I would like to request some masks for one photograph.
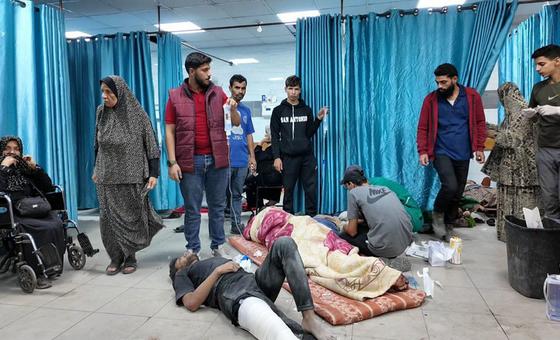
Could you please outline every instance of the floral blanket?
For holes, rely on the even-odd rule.
[[[358,256],[358,249],[340,238],[330,229],[308,216],[294,216],[277,208],[270,207],[257,214],[248,224],[244,231],[243,236],[247,239],[265,245],[269,250],[276,239],[283,236],[290,236],[296,243],[307,273],[312,281],[344,296],[357,300],[379,297],[390,289],[403,290],[409,288],[400,272],[387,266],[379,258]]]

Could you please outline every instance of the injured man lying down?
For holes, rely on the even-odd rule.
[[[196,254],[190,253],[170,261],[170,277],[174,287],[177,305],[184,306],[193,313],[203,305],[218,309],[236,325],[248,331],[257,339],[329,339],[337,339],[325,331],[322,322],[314,312],[314,306],[303,263],[294,240],[288,237],[281,237],[274,242],[263,264],[254,274],[246,272],[236,263],[228,259],[217,257],[199,260]],[[303,319],[301,325],[287,317],[274,303],[286,278],[289,283],[298,311],[302,312]]]

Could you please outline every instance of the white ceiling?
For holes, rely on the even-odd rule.
[[[191,21],[202,28],[253,24],[260,22],[278,22],[277,13],[307,10],[319,10],[321,14],[331,14],[340,13],[340,0],[161,0],[62,0],[66,21],[66,31],[82,31],[93,35],[135,31],[156,31],[154,26],[157,22],[157,3],[161,5],[161,23]],[[231,29],[180,35],[182,39],[199,48],[205,48],[282,43],[295,42],[294,27],[280,25],[278,26],[265,26],[260,34],[255,28]],[[365,14],[371,12],[383,12],[392,8],[407,9],[416,7],[417,0],[399,1],[375,0],[344,0],[344,14]],[[539,10],[543,4],[520,5],[516,19],[516,24]],[[39,0],[38,3],[46,3],[58,6],[61,1],[51,0]]]

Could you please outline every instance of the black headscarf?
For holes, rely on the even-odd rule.
[[[8,168],[10,169],[6,172],[7,180],[7,191],[19,191],[24,190],[25,186],[29,183],[27,176],[33,173],[33,169],[30,168],[28,164],[21,156],[15,155],[9,155],[10,156],[16,158],[17,162],[13,165]],[[19,146],[21,154],[23,154],[23,145],[22,141],[19,137],[15,136],[5,136],[0,139],[0,164],[8,155],[2,155],[6,148],[8,143],[12,141],[16,142]]]
[[[115,83],[113,79],[109,76],[106,77],[100,80],[100,83],[103,83],[109,87],[109,88],[117,98],[118,99],[119,95],[116,84]]]

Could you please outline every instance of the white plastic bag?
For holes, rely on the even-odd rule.
[[[529,209],[524,207],[523,210],[524,218],[526,222],[527,228],[534,228],[543,229],[543,226],[540,214],[540,213],[537,206],[533,209]]]
[[[455,250],[447,246],[441,241],[428,241],[428,260],[431,266],[445,266],[447,262],[451,259],[455,251]]]
[[[428,248],[427,243],[423,241],[420,246],[414,242],[413,242],[409,245],[405,251],[405,254],[408,256],[419,258],[426,260],[428,259]]]

